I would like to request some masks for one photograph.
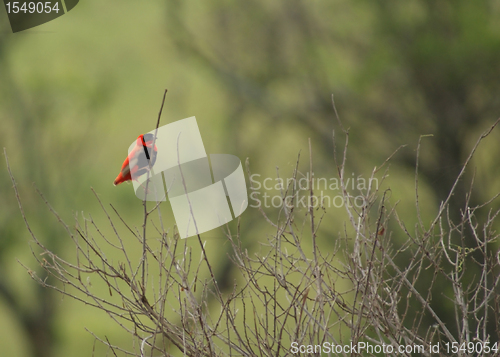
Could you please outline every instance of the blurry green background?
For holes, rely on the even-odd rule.
[[[12,35],[4,8],[0,6],[0,147],[5,147],[19,187],[26,215],[39,239],[61,255],[70,257],[75,251],[69,238],[48,211],[32,186],[33,182],[70,226],[77,215],[90,213],[98,223],[106,221],[89,187],[93,187],[105,204],[113,203],[133,226],[142,224],[141,202],[135,198],[130,185],[112,186],[129,146],[139,134],[153,129],[164,89],[169,90],[161,124],[196,115],[207,153],[232,153],[244,161],[248,156],[252,172],[275,178],[277,165],[283,177],[290,177],[300,151],[302,172],[308,171],[308,138],[312,139],[314,169],[317,177],[337,177],[333,159],[332,132],[341,133],[330,102],[332,93],[345,127],[350,127],[349,172],[368,178],[374,166],[379,165],[400,145],[409,144],[395,156],[386,185],[392,187],[391,202],[401,201],[399,209],[409,228],[415,224],[414,183],[415,148],[420,134],[434,134],[423,139],[421,158],[421,201],[428,222],[448,191],[476,139],[500,114],[500,1],[355,0],[330,0],[174,1],[141,2],[126,0],[95,1],[82,0],[74,10],[50,23]],[[103,313],[35,285],[19,262],[38,270],[30,251],[31,239],[24,226],[6,169],[1,169],[0,176],[0,349],[5,356],[91,356],[94,338],[85,328],[117,345],[128,345],[131,338]],[[473,202],[481,203],[500,191],[499,134],[497,129],[484,143],[473,162],[476,172]],[[250,248],[274,232],[252,207],[242,217],[242,240]],[[221,255],[217,265],[219,279],[232,287],[229,258],[221,247],[221,229],[203,235],[213,256]],[[342,230],[343,210],[330,208],[319,238],[327,249]],[[168,203],[162,205],[166,223],[172,228],[174,221]],[[462,208],[464,195],[455,194],[451,205]],[[459,193],[466,193],[472,172],[459,185]],[[277,217],[277,210],[266,210],[271,217]]]

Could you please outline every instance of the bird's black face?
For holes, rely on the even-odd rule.
[[[149,133],[148,134],[144,134],[142,137],[142,143],[145,155],[148,161],[151,159],[147,148],[151,148],[154,140],[154,135]],[[153,150],[152,164],[153,166],[156,160],[156,150]]]
[[[147,133],[149,134],[144,134],[143,137],[145,143],[152,141],[153,141],[154,137],[154,136],[155,135],[151,134]]]

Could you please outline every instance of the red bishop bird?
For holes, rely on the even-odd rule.
[[[132,176],[135,178],[144,174],[156,163],[157,149],[156,144],[153,150],[150,149],[153,147],[154,135],[149,133],[138,136],[135,146],[124,161],[120,172],[114,181],[115,186],[123,182],[130,181],[132,180]]]

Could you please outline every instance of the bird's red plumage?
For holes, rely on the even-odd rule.
[[[145,147],[150,150],[153,144],[153,140],[145,142],[144,139],[144,135],[141,134],[136,141],[136,145],[126,158],[123,163],[120,172],[114,181],[115,186],[123,182],[132,180],[132,173],[135,177],[135,174],[141,170],[145,173],[149,168],[149,156],[147,161],[144,160],[140,161],[140,155],[145,152]],[[153,166],[156,159],[157,149],[156,144],[152,153],[151,164]],[[130,168],[130,162],[132,162],[132,168]],[[139,176],[143,174],[144,173],[140,173]]]

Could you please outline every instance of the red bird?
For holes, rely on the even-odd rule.
[[[156,144],[152,153],[152,157],[150,157],[154,139],[154,134],[141,134],[137,139],[136,144],[123,163],[120,172],[114,181],[115,186],[123,182],[132,180],[132,174],[135,180],[135,178],[144,174],[155,164],[157,153],[157,149]]]

